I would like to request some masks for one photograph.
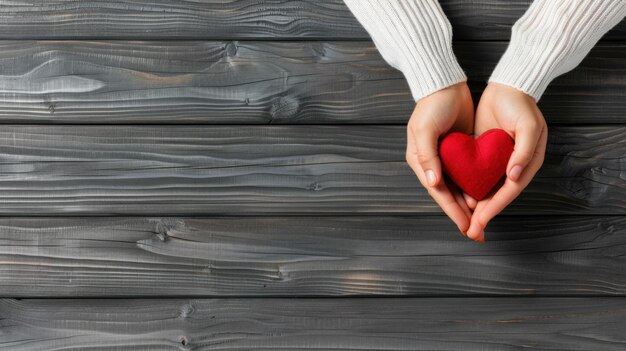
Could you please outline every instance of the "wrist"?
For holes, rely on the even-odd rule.
[[[459,101],[464,101],[472,99],[471,93],[468,86],[466,81],[462,81],[442,88],[422,97],[416,101],[416,105],[427,104],[434,100],[440,99],[445,96],[451,100],[448,103]]]
[[[417,101],[436,92],[459,85],[466,85],[467,77],[455,58],[450,48],[449,54],[435,59],[427,65],[422,65],[418,63],[409,61],[403,65],[399,65],[398,69],[401,70],[411,91],[414,101]]]
[[[506,94],[510,96],[514,96],[522,100],[526,100],[528,102],[536,105],[537,101],[533,96],[517,87],[508,84],[496,82],[494,81],[490,81],[487,86],[485,90],[486,92],[493,91],[497,92],[497,94]]]

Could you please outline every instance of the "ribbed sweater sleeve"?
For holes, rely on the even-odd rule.
[[[343,0],[350,10],[372,38],[373,42],[383,58],[393,67],[401,71],[405,77],[415,101],[434,92],[459,82],[467,80],[466,76],[457,61],[452,49],[452,27],[437,0]]]
[[[551,81],[558,76],[571,70],[578,65],[602,36],[626,16],[626,0],[535,0],[524,14],[512,27],[510,43],[488,81],[505,84],[516,88],[528,94],[538,101]]]

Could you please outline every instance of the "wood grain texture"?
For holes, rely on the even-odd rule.
[[[511,27],[524,13],[528,8],[533,0],[438,0],[442,7],[453,27],[453,39],[464,40],[509,40],[511,36]],[[602,37],[602,41],[617,40],[622,40],[626,39],[626,21],[622,21]]]
[[[382,60],[367,34],[340,0],[303,1],[125,0],[16,0],[0,5],[0,189],[0,298],[0,346],[0,350],[358,350],[488,350],[624,350],[626,322],[626,180],[623,175],[626,151],[626,22],[613,29],[576,70],[556,79],[539,103],[550,125],[547,159],[531,186],[487,227],[487,243],[480,245],[463,237],[419,184],[405,160],[405,126],[414,105],[404,78]],[[507,44],[511,26],[532,0],[441,0],[454,28],[455,51],[468,75],[475,100]]]
[[[406,126],[52,126],[6,125],[0,129],[0,215],[7,215],[185,215],[233,215],[320,213],[340,214],[355,213],[443,213],[421,186],[406,161]],[[552,127],[549,132],[549,146],[543,167],[531,184],[505,211],[510,214],[623,214],[626,207],[626,182],[622,174],[626,152],[626,126],[581,126],[577,127]]]
[[[178,124],[196,123],[205,124],[406,124],[415,105],[403,75],[387,65],[371,42],[254,42],[228,41],[224,42],[170,41],[144,42],[114,41],[0,41],[0,123],[60,123],[99,124],[103,123],[130,124],[145,123]],[[572,124],[581,123],[626,123],[626,44],[607,43],[596,46],[579,67],[554,81],[539,103],[548,123]],[[470,77],[469,81],[477,101],[492,70],[506,47],[506,42],[462,42],[454,46],[459,60]]]
[[[205,0],[201,1],[181,0],[57,0],[43,2],[35,0],[18,0],[2,6],[0,10],[0,39],[75,39],[79,38],[142,39],[180,38],[215,39],[248,38],[285,39],[302,38],[353,38],[368,39],[368,35],[341,0],[287,0],[226,0]]]
[[[0,218],[0,297],[75,297],[260,296],[335,296],[394,295],[399,296],[522,295],[626,295],[626,217],[604,217],[570,216],[496,217],[487,228],[486,243],[481,245],[462,236],[446,216],[371,216],[277,217],[252,217],[182,218],[178,217]]]
[[[51,0],[43,2],[34,0],[14,0],[0,7],[0,39],[69,39],[84,38],[139,39],[183,38],[210,39],[258,38],[277,39],[369,39],[368,35],[341,0],[319,0],[297,1],[271,0],[257,1],[253,0],[205,1],[173,0]],[[532,0],[440,0],[441,4],[454,29],[454,38],[461,40],[509,40],[511,26],[527,9]],[[621,23],[605,36],[605,40],[626,40],[626,24]]]
[[[626,310],[624,298],[479,298],[469,299],[447,298],[400,299],[378,298],[346,299],[224,299],[126,300],[0,300],[0,350],[22,351],[49,350],[253,350],[390,350],[466,350],[470,351],[493,350],[557,350],[622,351],[626,346]]]

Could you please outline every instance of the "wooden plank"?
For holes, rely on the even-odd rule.
[[[511,27],[524,13],[534,0],[438,0],[453,27],[453,38],[460,40],[509,40],[511,35]],[[602,37],[602,41],[618,40],[622,40],[626,39],[626,21],[622,21]]]
[[[415,106],[403,75],[385,63],[370,42],[204,42],[32,41],[0,41],[0,123],[107,123],[126,124],[147,123],[184,124],[188,123],[269,124],[406,124]],[[549,123],[573,124],[578,123],[626,123],[626,66],[623,59],[626,54],[626,43],[599,44],[577,69],[555,80],[539,103]],[[458,42],[455,49],[462,65],[468,73],[476,101],[495,65],[507,45],[503,42]]]
[[[57,0],[44,2],[33,0],[14,0],[0,7],[0,39],[71,39],[82,38],[143,39],[182,38],[209,39],[257,38],[278,39],[369,39],[368,35],[341,0],[289,1],[266,0],[262,2],[253,0],[207,1],[165,0]],[[532,0],[441,0],[440,2],[454,29],[454,38],[461,40],[508,40],[510,36],[510,27],[527,9]],[[606,35],[607,40],[626,40],[626,24],[622,23]]]
[[[61,297],[284,296],[408,295],[434,296],[485,295],[626,295],[626,217],[552,216],[496,217],[488,228],[486,244],[480,245],[462,236],[446,216],[371,216],[252,217],[183,218],[179,217],[0,218],[0,297]]]
[[[320,213],[338,214],[345,213],[443,213],[421,186],[406,161],[406,128],[402,126],[77,126],[5,125],[0,130],[0,215],[174,215],[234,215]],[[539,174],[521,196],[506,209],[507,214],[625,214],[626,183],[622,175],[626,152],[626,126],[596,126],[550,127],[546,160]]]
[[[22,351],[76,349],[191,350],[411,350],[591,350],[622,351],[626,346],[626,310],[624,298],[427,298],[283,299],[167,299],[130,300],[126,299],[100,300],[81,299],[75,300],[0,300],[0,350]]]
[[[16,0],[0,7],[0,39],[74,39],[81,38],[138,39],[185,38],[208,39],[255,38],[278,39],[353,38],[368,39],[368,35],[341,0],[290,1],[278,0],[231,0],[227,1],[145,0],[60,0],[42,2],[35,0]]]

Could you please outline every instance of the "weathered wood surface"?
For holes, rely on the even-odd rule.
[[[626,218],[622,216],[603,217],[569,216],[497,217],[488,227],[485,245],[479,245],[461,235],[446,216],[342,216],[318,217],[245,217],[185,218],[176,217],[6,218],[0,219],[0,297],[81,297],[212,296],[334,296],[357,295],[439,296],[444,295],[626,295]]]
[[[233,215],[319,213],[341,214],[358,213],[443,213],[421,186],[406,161],[406,126],[60,126],[4,125],[0,130],[0,215],[146,215],[150,216],[195,215]],[[503,212],[511,214],[623,214],[626,207],[626,182],[622,174],[626,153],[626,126],[551,127],[546,162],[529,187]]]
[[[133,39],[187,38],[208,39],[256,38],[279,39],[369,39],[368,35],[341,0],[278,1],[272,0],[189,1],[185,0],[50,0],[45,2],[34,0],[15,0],[1,6],[0,11],[0,39],[65,39],[88,38]],[[510,36],[510,27],[527,9],[532,0],[441,0],[440,2],[454,29],[454,38],[461,40],[508,40]],[[626,24],[622,23],[606,35],[606,40],[626,39]]]
[[[559,350],[622,351],[626,346],[626,301],[622,298],[419,298],[405,299],[375,298],[345,299],[283,299],[233,299],[61,300],[0,300],[0,350],[20,351],[51,350],[101,350],[105,349],[144,350],[374,350]]]
[[[176,42],[78,41],[0,41],[0,123],[159,123],[170,124],[198,123],[259,124],[362,124],[383,123],[406,124],[414,106],[408,87],[401,73],[387,65],[371,42],[208,42],[182,41]],[[554,81],[539,102],[548,123],[626,123],[626,44],[605,44],[597,45],[579,67]],[[457,56],[468,74],[476,101],[506,45],[501,42],[466,42],[455,45]]]
[[[524,194],[488,225],[485,245],[464,238],[422,188],[405,161],[405,125],[414,105],[402,74],[388,66],[341,0],[302,1],[72,0],[16,0],[0,5],[0,187],[0,298],[0,338],[0,350],[130,349],[135,350],[356,350],[441,350],[530,349],[624,350],[626,322],[626,181],[623,175],[626,150],[626,21],[611,31],[577,69],[554,81],[539,103],[550,125],[548,153],[544,167]],[[509,40],[510,27],[532,0],[441,0],[455,31],[455,51],[468,76],[476,99]],[[182,297],[232,297],[228,299],[186,299]],[[262,126],[258,124],[293,124],[289,126]]]

